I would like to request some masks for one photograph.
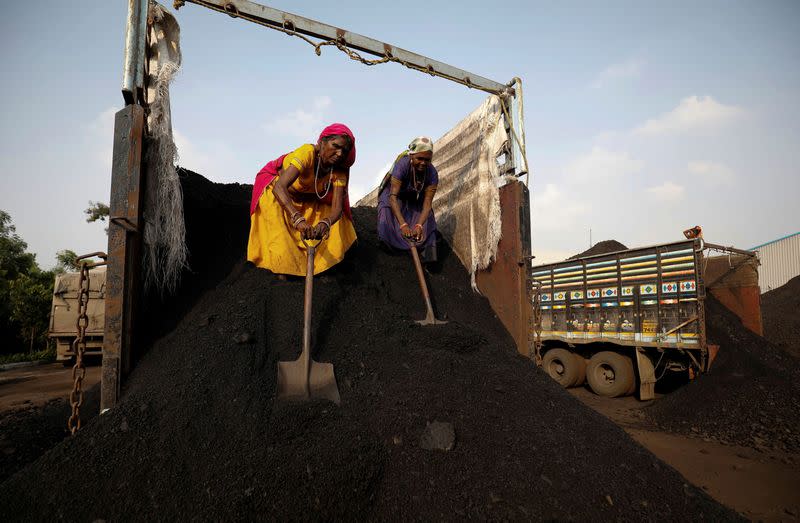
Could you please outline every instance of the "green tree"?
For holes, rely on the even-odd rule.
[[[7,280],[13,280],[20,274],[26,274],[36,265],[34,254],[26,252],[27,244],[16,233],[16,228],[11,222],[11,216],[6,212],[0,209],[0,278],[4,278]]]
[[[50,271],[41,271],[37,269],[22,275],[12,281],[10,285],[11,319],[19,325],[21,330],[20,335],[26,342],[32,352],[46,348],[48,328],[54,281],[54,273]]]
[[[57,265],[55,271],[56,273],[70,272],[80,271],[81,265],[77,260],[78,256],[74,251],[67,249],[56,252]]]
[[[20,325],[12,317],[12,308],[11,289],[12,283],[22,275],[26,275],[37,268],[34,254],[26,252],[28,246],[17,234],[10,215],[6,211],[0,210],[0,352],[9,353],[22,349],[20,342]]]
[[[95,202],[89,201],[90,207],[84,211],[87,216],[87,222],[90,223],[100,220],[101,221],[105,221],[109,217],[110,211],[109,206],[101,202]]]

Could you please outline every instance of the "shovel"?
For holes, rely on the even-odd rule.
[[[311,356],[311,316],[313,285],[314,257],[316,248],[321,242],[310,244],[303,240],[307,250],[307,268],[305,280],[303,345],[300,357],[294,361],[278,361],[277,390],[277,400],[282,401],[308,401],[312,399],[326,399],[340,405],[340,397],[334,373],[334,369],[332,363],[322,363],[314,361]]]
[[[436,319],[433,310],[429,293],[418,252],[416,246],[413,242],[409,242],[410,248],[421,290],[427,310],[426,318],[415,322],[421,325],[439,325],[446,324],[447,321]]]

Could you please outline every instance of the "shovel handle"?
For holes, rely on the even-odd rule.
[[[313,288],[314,260],[316,248],[322,241],[307,243],[303,238],[303,242],[307,248],[307,266],[305,279],[304,298],[303,344],[301,357],[303,361],[304,369],[304,377],[307,395],[310,397],[310,378],[311,356],[310,352],[311,338],[311,321]]]
[[[415,244],[410,243],[410,249],[418,278],[421,291],[426,305],[428,317],[433,317],[433,310],[430,297],[418,252]]]

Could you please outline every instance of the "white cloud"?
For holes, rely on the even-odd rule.
[[[374,181],[374,185],[376,186],[382,181],[384,177],[392,168],[394,164],[394,160],[385,164],[378,172],[375,176]]]
[[[588,202],[590,195],[579,194],[569,189],[566,194],[555,184],[550,183],[545,185],[543,189],[534,190],[532,197],[532,217],[534,227],[538,230],[569,230],[577,228],[591,206]]]
[[[629,153],[611,151],[603,147],[595,146],[589,153],[579,156],[567,165],[564,170],[566,175],[574,182],[589,182],[597,180],[607,180],[622,177],[628,174],[638,172],[642,167],[642,163],[630,157]]]
[[[348,188],[348,194],[350,198],[351,205],[353,205],[368,193],[372,189],[368,189],[363,185],[359,183],[354,183],[351,181]]]
[[[648,188],[646,192],[658,200],[665,202],[672,202],[677,201],[683,198],[685,194],[685,188],[671,181],[666,181],[660,185]]]
[[[99,167],[110,173],[113,161],[113,150],[114,120],[117,109],[113,107],[109,107],[100,113],[86,126],[87,134],[87,138],[91,152],[91,156]]]
[[[634,130],[634,134],[641,135],[657,135],[688,131],[700,128],[729,123],[744,112],[740,107],[724,105],[718,102],[710,96],[701,97],[695,96],[690,96],[683,99],[675,109],[656,118],[649,120]]]
[[[274,133],[278,133],[310,141],[315,138],[323,126],[325,111],[331,106],[332,102],[331,98],[327,96],[319,96],[312,99],[311,109],[299,108],[264,124],[264,128],[267,132]]]
[[[688,172],[699,177],[705,181],[714,184],[720,184],[730,182],[735,176],[733,170],[725,165],[720,163],[699,161],[693,161],[688,163],[687,168]]]
[[[190,139],[177,129],[173,129],[173,138],[177,148],[178,156],[177,163],[182,166],[194,170],[202,171],[206,165],[211,164],[211,158],[200,149],[196,147]]]
[[[638,77],[644,64],[642,61],[633,59],[622,63],[612,64],[597,75],[591,84],[591,87],[597,89],[605,87],[615,82],[626,79]]]
[[[215,182],[221,183],[238,182],[251,183],[253,177],[252,166],[244,166],[239,156],[235,154],[230,146],[222,142],[200,142],[196,143],[177,129],[173,129],[173,136],[178,152],[178,165],[198,173]]]
[[[533,265],[540,265],[558,262],[564,260],[577,253],[565,250],[557,249],[539,249],[535,247],[536,243],[536,239],[534,239],[534,253],[535,257],[533,261]]]

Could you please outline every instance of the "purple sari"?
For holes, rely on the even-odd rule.
[[[413,176],[410,158],[405,156],[396,161],[392,170],[391,177],[401,182],[401,188],[398,197],[401,212],[406,223],[413,228],[420,216],[423,207],[425,190],[429,185],[438,185],[438,171],[429,163],[422,185],[415,190],[413,186]],[[397,221],[389,205],[390,183],[387,183],[379,194],[378,211],[378,224],[377,231],[380,240],[395,249],[408,250],[410,245],[403,237],[400,231],[400,225]],[[424,241],[417,248],[421,250],[429,250],[435,246],[436,238],[436,225],[433,208],[423,226]]]

